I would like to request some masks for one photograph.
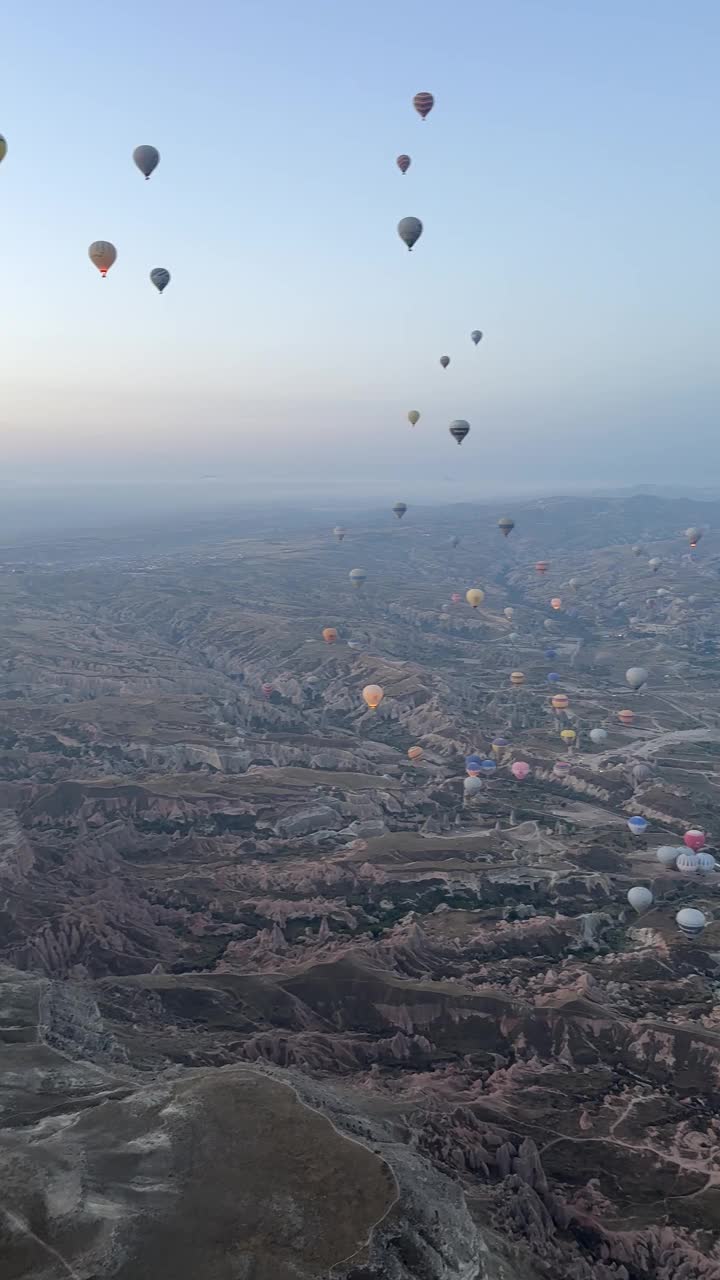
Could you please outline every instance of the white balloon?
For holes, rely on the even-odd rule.
[[[653,894],[649,889],[643,886],[635,886],[628,891],[627,896],[628,902],[638,913],[648,909],[653,904]]]
[[[682,931],[689,936],[695,936],[702,932],[707,922],[706,918],[702,912],[693,908],[682,908],[676,915],[675,919],[677,924]]]
[[[656,857],[661,864],[668,867],[674,867],[680,853],[685,851],[677,846],[661,846],[656,851]]]
[[[687,873],[692,873],[696,872],[700,869],[699,864],[698,855],[686,851],[679,854],[676,860],[676,866],[678,870]]]

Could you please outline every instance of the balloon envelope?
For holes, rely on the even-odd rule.
[[[398,519],[402,519],[407,510],[407,505],[403,502],[396,502],[392,509],[394,513]]]
[[[362,697],[369,708],[375,711],[384,697],[384,691],[381,686],[374,684],[369,684],[362,689]]]
[[[155,147],[146,144],[136,147],[133,153],[133,160],[137,167],[147,180],[159,163],[160,157],[159,153]]]
[[[466,600],[473,608],[477,608],[483,601],[485,597],[485,594],[483,590],[478,588],[472,588],[467,590],[466,595]]]
[[[685,834],[683,839],[686,846],[695,852],[699,851],[705,843],[706,839],[705,833],[699,829],[690,829]]]
[[[590,730],[590,738],[594,743],[599,744],[607,740],[607,731],[599,726]]]
[[[423,224],[418,218],[410,216],[400,220],[397,227],[398,234],[409,250],[411,250],[422,234],[423,228]]]
[[[479,774],[483,762],[483,758],[476,754],[472,754],[465,758],[465,765],[467,773],[471,776]]]
[[[705,872],[714,871],[717,867],[716,861],[713,855],[705,851],[701,851],[696,856],[698,864],[698,871]]]
[[[414,761],[420,759],[424,753],[422,748],[418,746],[414,746],[409,748],[407,753],[409,760]]]
[[[480,778],[476,776],[469,776],[464,779],[463,788],[466,796],[469,796],[477,794],[482,790],[483,784]]]
[[[508,537],[510,533],[515,527],[515,523],[511,518],[506,516],[499,519],[498,522],[498,527],[502,532],[505,537]]]
[[[550,602],[553,610],[559,611],[562,607],[562,600],[558,597],[553,597]]]
[[[322,632],[322,636],[325,642],[329,644],[335,643],[337,640],[337,629],[330,627],[325,627]]]
[[[117,259],[117,252],[114,245],[110,242],[102,241],[96,241],[91,244],[88,250],[88,256],[100,272],[104,278],[108,271]]]
[[[656,851],[656,858],[661,864],[667,867],[675,867],[679,853],[683,852],[682,848],[679,849],[677,846],[660,846]]]
[[[684,873],[694,873],[699,871],[699,864],[698,855],[692,852],[684,851],[678,854],[676,860],[676,866],[678,870]]]
[[[513,671],[510,675],[510,681],[513,686],[521,686],[525,681],[525,674],[520,671]]]
[[[7,153],[7,143],[5,137],[2,135],[0,135],[0,162],[4,159]]]
[[[406,154],[401,154],[396,158],[396,163],[402,174],[405,174],[411,165],[411,157]]]
[[[702,912],[693,908],[682,908],[676,915],[675,919],[677,924],[682,931],[689,936],[695,936],[702,932],[706,924],[706,918]]]
[[[407,417],[412,426],[416,425],[420,418],[420,413],[416,410],[409,411]]]
[[[413,101],[413,106],[423,120],[425,119],[434,106],[434,96],[429,92],[426,91],[415,94]]]
[[[649,678],[649,673],[644,667],[631,667],[626,671],[625,676],[626,681],[630,688],[636,691],[643,687],[647,682]]]
[[[569,699],[567,695],[563,694],[557,694],[552,697],[551,702],[552,707],[556,710],[564,710],[568,708],[569,704]]]
[[[365,570],[356,568],[350,571],[349,578],[353,587],[358,588],[362,586],[367,579],[367,574]]]
[[[169,271],[164,268],[153,268],[150,273],[150,279],[153,284],[161,294],[170,282],[171,278]]]
[[[646,819],[641,816],[634,816],[629,819],[628,820],[627,824],[632,833],[638,835],[642,834],[647,829],[648,823]]]
[[[468,434],[470,430],[469,422],[463,420],[454,420],[449,427],[449,432],[460,446]]]
[[[482,339],[482,332],[478,330],[474,330],[471,334],[471,338],[474,344],[477,346]]]
[[[443,368],[448,368],[450,361],[450,357],[446,355],[440,356],[440,363]]]
[[[635,886],[630,889],[627,894],[627,899],[629,903],[638,913],[648,909],[653,904],[653,894],[649,889],[643,886]]]
[[[346,532],[345,528],[341,526],[334,526],[333,533],[337,540],[341,542],[344,539]]]
[[[514,614],[514,608],[509,606],[503,609],[503,613],[505,617],[508,621],[512,621]]]
[[[528,763],[523,761],[515,761],[511,767],[511,771],[514,777],[518,780],[524,780],[528,775],[530,771],[530,767]]]

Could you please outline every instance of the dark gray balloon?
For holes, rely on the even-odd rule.
[[[146,144],[136,147],[133,153],[133,159],[135,164],[147,180],[158,165],[160,158],[159,153],[155,147]]]
[[[423,230],[423,224],[418,218],[412,217],[405,217],[398,222],[397,230],[400,237],[410,251],[421,235]]]
[[[171,279],[170,273],[164,268],[153,268],[150,273],[150,280],[162,295],[163,290],[167,287]]]

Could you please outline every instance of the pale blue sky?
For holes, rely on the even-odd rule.
[[[388,486],[410,497],[438,478],[442,498],[536,484],[683,479],[719,466],[718,142],[720,7],[715,0],[525,0],[398,3],[391,0],[209,0],[205,3],[9,0],[2,12],[0,124],[10,149],[0,171],[3,396],[0,414],[6,477],[190,476],[210,471],[257,480],[312,473],[368,488],[380,457]],[[104,283],[87,259],[87,245],[99,237],[115,242],[119,259]],[[142,141],[158,146],[162,164],[147,184],[134,168],[130,153]],[[396,222],[409,213],[423,218],[426,233],[410,256],[396,237]],[[423,124],[410,107],[415,91],[433,91],[437,108]],[[152,266],[169,267],[174,281],[160,298],[146,279]],[[471,420],[472,434],[459,450],[445,430],[456,416]],[[411,153],[413,167],[403,178],[393,164],[399,151]],[[413,433],[404,420],[409,407],[424,413]],[[487,335],[477,351],[468,338],[475,326]],[[454,359],[446,374],[437,363],[445,351]]]

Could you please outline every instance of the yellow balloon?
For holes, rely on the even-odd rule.
[[[575,730],[568,728],[561,730],[561,737],[564,741],[568,742],[572,742],[576,739],[576,734]]]
[[[485,594],[483,590],[478,588],[471,588],[466,593],[466,600],[473,608],[477,608],[483,601],[485,597]]]
[[[379,685],[371,684],[364,687],[362,691],[362,696],[368,707],[373,710],[377,709],[384,696],[384,690]]]

